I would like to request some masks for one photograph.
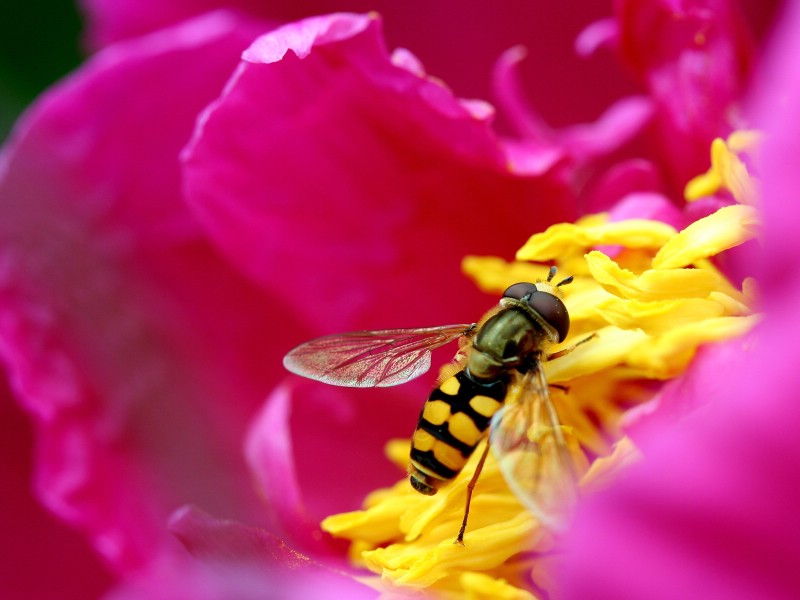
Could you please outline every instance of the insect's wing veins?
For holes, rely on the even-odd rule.
[[[431,351],[452,341],[473,330],[473,326],[468,324],[453,325],[414,329],[397,329],[355,332],[321,337],[302,344],[291,351],[284,358],[284,365],[290,372],[333,385],[349,387],[386,387],[404,383],[427,372],[431,364]]]

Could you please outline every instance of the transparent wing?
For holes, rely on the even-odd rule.
[[[550,397],[549,388],[541,368],[537,366],[521,377],[512,385],[504,407],[494,415],[491,424],[491,445],[500,468],[509,486],[522,503],[546,526],[557,531],[565,529],[577,500],[577,477],[574,465]]]
[[[431,363],[431,351],[473,331],[475,325],[459,324],[438,327],[355,332],[321,337],[302,344],[288,353],[283,360],[284,367],[293,373],[329,384],[350,387],[386,387],[404,383],[428,371]]]

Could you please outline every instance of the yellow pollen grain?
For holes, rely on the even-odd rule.
[[[452,396],[456,396],[460,388],[460,384],[458,380],[454,377],[450,377],[442,383],[439,387],[440,390],[447,395]]]
[[[433,425],[441,425],[451,416],[450,407],[446,402],[439,400],[429,400],[425,404],[422,417]]]
[[[469,403],[470,407],[479,414],[485,417],[492,417],[502,404],[494,399],[483,395],[477,395],[471,399]]]

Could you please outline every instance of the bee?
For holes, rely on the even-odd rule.
[[[497,306],[478,323],[411,329],[394,329],[337,334],[311,340],[290,351],[282,362],[290,372],[332,385],[351,387],[387,387],[404,383],[430,370],[432,350],[459,339],[460,348],[450,374],[443,376],[424,403],[412,440],[408,472],[411,486],[421,494],[432,495],[457,476],[489,429],[489,440],[467,489],[466,506],[456,543],[463,544],[472,494],[490,447],[509,486],[527,509],[550,529],[561,530],[577,498],[577,477],[541,363],[563,356],[588,339],[563,350],[548,355],[547,347],[565,340],[571,323],[558,289],[574,280],[571,276],[552,284],[557,269],[552,266],[546,280],[535,283],[519,282],[507,288]]]

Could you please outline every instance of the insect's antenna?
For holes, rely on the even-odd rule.
[[[569,284],[573,282],[574,278],[573,276],[569,276],[561,280],[557,285],[556,283],[556,287],[560,287],[560,286]]]
[[[549,273],[546,281],[549,282],[553,279],[557,271],[557,267],[555,266],[551,266],[549,270]]]

